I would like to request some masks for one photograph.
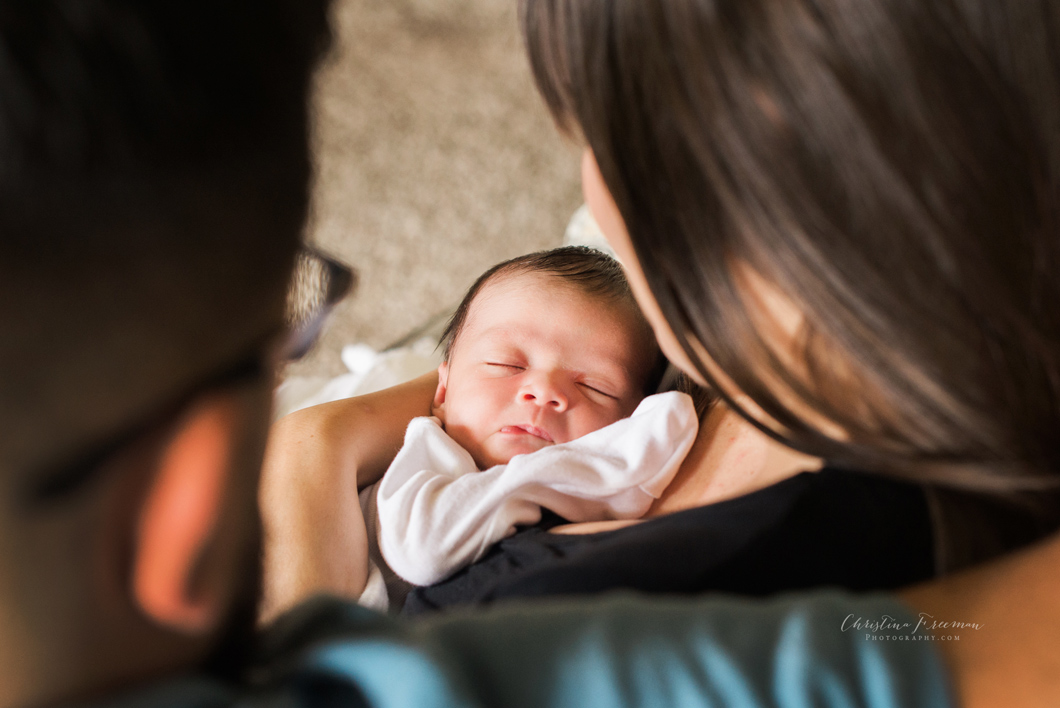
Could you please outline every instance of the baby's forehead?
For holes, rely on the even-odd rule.
[[[541,318],[580,314],[588,311],[602,314],[622,313],[622,308],[614,298],[602,293],[595,293],[556,274],[536,271],[519,271],[510,273],[498,273],[485,283],[470,303],[465,328],[468,333],[489,331],[493,326],[503,322],[518,328],[519,324],[532,325]],[[523,312],[536,313],[539,317],[520,318],[511,316]],[[628,326],[631,330],[635,323],[629,322]]]
[[[641,364],[639,352],[654,341],[649,329],[641,321],[636,306],[605,294],[589,292],[584,288],[557,275],[532,271],[500,274],[486,283],[472,301],[463,327],[457,336],[458,347],[476,342],[529,340],[538,345],[547,346],[550,337],[558,342],[565,339],[589,339],[587,346],[597,354],[603,356],[628,369],[639,368]],[[547,337],[539,336],[547,330]]]

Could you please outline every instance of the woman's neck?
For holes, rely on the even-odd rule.
[[[658,516],[741,496],[771,485],[804,471],[816,471],[823,465],[822,460],[799,453],[772,440],[721,403],[712,408],[701,422],[699,433],[693,446],[677,475],[645,516]]]

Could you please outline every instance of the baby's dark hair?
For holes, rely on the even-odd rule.
[[[495,265],[478,277],[468,290],[442,333],[439,344],[443,351],[444,360],[449,361],[456,341],[464,327],[472,302],[487,283],[501,277],[530,273],[538,273],[553,276],[577,288],[589,296],[627,306],[644,343],[646,358],[651,363],[643,388],[646,395],[657,391],[666,367],[666,360],[659,349],[651,328],[640,312],[621,266],[614,258],[598,250],[582,246],[566,246],[519,256]]]

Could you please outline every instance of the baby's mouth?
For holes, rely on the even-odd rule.
[[[526,424],[521,425],[510,425],[502,427],[499,432],[507,434],[524,434],[533,436],[541,439],[549,443],[554,442],[550,434],[545,430],[536,426]]]

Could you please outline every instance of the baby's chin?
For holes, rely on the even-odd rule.
[[[509,463],[513,457],[522,454],[528,454],[550,446],[555,443],[530,435],[515,436],[495,434],[488,439],[473,456],[481,469]]]

